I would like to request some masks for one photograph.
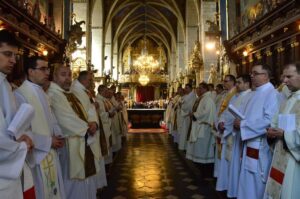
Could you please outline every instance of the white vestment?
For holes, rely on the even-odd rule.
[[[113,144],[112,148],[113,152],[119,151],[121,149],[122,145],[121,146],[122,136],[122,128],[120,124],[121,124],[120,117],[120,112],[118,111],[116,111],[114,116],[112,118],[112,142]],[[115,111],[120,104],[119,103],[115,98],[113,95],[111,99],[109,99],[111,103],[114,107]]]
[[[70,89],[73,94],[77,97],[83,106],[83,107],[88,114],[88,121],[91,122],[96,122],[99,128],[99,120],[97,114],[96,108],[93,103],[92,103],[88,94],[87,93],[86,89],[78,80],[74,80]],[[97,151],[99,154],[96,155],[100,157],[99,163],[100,167],[100,170],[95,177],[95,180],[97,184],[98,188],[103,188],[101,187],[107,186],[107,181],[106,177],[105,166],[104,157],[101,156],[101,148],[100,146],[101,142],[99,142],[100,138],[100,135],[98,130],[97,132],[93,137],[94,141],[99,144]]]
[[[227,143],[227,139],[226,141],[225,137],[229,131],[224,130],[224,132],[222,133],[218,131],[216,135],[217,139],[216,148],[218,160],[218,169],[217,173],[218,173],[216,185],[216,190],[219,191],[223,191],[228,189],[228,175],[229,167],[228,162],[226,159]],[[222,122],[226,123],[225,122],[226,118],[231,117],[231,115],[228,111],[227,109],[229,104],[230,104],[231,100],[234,100],[236,91],[235,87],[232,88],[226,93],[220,103],[220,105],[218,108],[218,120],[216,126],[218,129],[218,124]],[[219,151],[217,150],[221,150],[221,154]]]
[[[64,93],[71,93],[66,91],[65,91],[59,86],[55,83],[52,82],[49,88],[48,93],[53,111],[62,130],[62,132],[66,138],[66,146],[62,149],[62,153],[60,157],[60,160],[62,167],[63,178],[65,186],[66,197],[69,199],[81,199],[85,198],[92,199],[96,199],[97,184],[96,183],[92,176],[86,178],[85,175],[84,158],[85,160],[85,136],[87,132],[88,126],[87,122],[79,118],[79,117],[73,109]],[[99,170],[99,143],[94,142],[89,145],[93,153],[94,157],[94,163],[97,173]]]
[[[197,110],[193,114],[195,120],[192,121],[192,126],[190,136],[187,141],[186,158],[198,163],[206,164],[207,163],[214,163],[214,145],[215,141],[214,136],[212,132],[213,130],[215,111],[215,105],[213,101],[209,92],[205,92],[199,99],[197,99],[195,103],[197,103],[197,100],[200,100],[199,105],[198,103]]]
[[[220,163],[220,159],[218,157],[218,153],[217,144],[218,140],[220,143],[220,136],[217,131],[216,133],[216,137],[215,135],[216,142],[215,147],[215,153],[214,168],[214,172],[213,176],[217,178],[218,176],[218,172]],[[216,95],[215,100],[216,109],[215,120],[217,121],[218,116],[217,115],[219,111],[221,104],[222,101],[225,96],[226,96],[227,92],[227,91],[224,90],[224,91],[219,94]]]
[[[16,112],[16,105],[14,97],[10,86],[6,79],[6,75],[0,72],[0,194],[1,198],[23,199],[22,187],[20,177],[22,171],[26,156],[27,152],[27,145],[23,142],[19,143],[14,141],[12,137],[8,134],[7,130],[8,126],[12,120],[14,115]]]
[[[179,135],[179,146],[178,144],[179,150],[185,150],[186,148],[187,139],[187,135],[190,124],[190,118],[189,113],[193,112],[192,111],[192,108],[196,99],[196,95],[192,90],[190,93],[182,97],[182,104],[180,113],[182,117],[182,127],[178,133]]]
[[[55,120],[51,110],[47,95],[45,93],[42,87],[39,86],[26,80],[25,80],[21,86],[14,92],[20,106],[23,103],[28,103],[32,105],[35,109],[35,114],[33,119],[31,122],[31,129],[33,137],[34,147],[32,154],[34,158],[34,164],[30,165],[34,179],[36,198],[39,199],[56,199],[65,198],[64,186],[63,183],[61,169],[58,156],[57,151],[51,148],[52,140],[52,135],[62,135],[60,130]]]
[[[300,196],[300,191],[299,187],[300,179],[300,92],[299,90],[290,96],[285,104],[283,103],[279,113],[273,120],[272,127],[284,129],[284,140],[287,148],[282,147],[283,145],[280,139],[276,144],[272,162],[264,198],[267,199],[286,199],[284,198],[293,199],[298,199]],[[290,117],[289,122],[285,122],[287,126],[282,125],[282,117]]]
[[[237,193],[239,176],[240,171],[241,159],[241,147],[242,145],[240,136],[240,132],[233,128],[233,124],[235,117],[231,114],[226,114],[226,116],[224,119],[225,130],[224,133],[224,137],[226,140],[226,151],[225,158],[227,162],[228,160],[228,167],[227,196],[230,197],[237,197]],[[235,95],[230,102],[230,104],[231,104],[238,109],[249,99],[249,94],[251,91],[250,89],[245,91],[244,91]]]
[[[176,95],[171,102],[172,104],[172,109],[170,115],[170,122],[169,120],[170,126],[169,131],[170,131],[173,137],[175,143],[178,143],[179,141],[179,137],[178,133],[180,130],[182,125],[181,108],[181,102],[182,98],[180,95]]]
[[[98,111],[98,113],[101,119],[106,139],[106,143],[108,144],[108,154],[105,158],[105,163],[108,164],[112,163],[112,146],[110,146],[111,143],[110,139],[112,139],[112,133],[111,129],[112,123],[111,119],[109,116],[109,110],[106,110],[105,105],[108,101],[107,99],[98,93],[96,97],[96,100],[99,106]]]
[[[278,93],[271,83],[267,83],[257,88],[251,94],[252,96],[242,109],[244,110],[245,119],[241,121],[240,128],[241,139],[244,141],[243,152],[239,182],[238,194],[237,198],[244,199],[261,199],[263,196],[267,179],[272,156],[269,146],[266,139],[266,128],[270,127],[271,121],[273,117],[279,110],[278,97]]]

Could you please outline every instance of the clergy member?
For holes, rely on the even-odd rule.
[[[22,171],[27,153],[33,146],[33,143],[31,138],[22,132],[18,137],[14,136],[7,130],[17,110],[16,103],[11,87],[6,78],[7,75],[12,73],[13,68],[15,67],[18,50],[18,43],[14,35],[6,30],[1,30],[0,33],[0,194],[1,198],[8,198],[21,199],[23,198],[22,187],[20,176]],[[32,189],[33,193],[29,195],[34,197],[34,189]]]
[[[96,129],[96,133],[93,137],[98,144],[99,144],[99,148],[100,154],[97,154],[100,158],[99,162],[100,166],[100,171],[95,178],[96,181],[98,185],[97,185],[99,189],[105,187],[103,186],[107,186],[107,181],[106,177],[104,157],[103,158],[102,153],[106,152],[104,146],[106,144],[106,140],[101,135],[100,137],[100,133],[104,133],[102,128],[102,124],[98,117],[98,113],[97,113],[93,98],[90,94],[89,88],[94,87],[93,84],[93,75],[92,71],[81,71],[78,76],[78,78],[74,80],[72,84],[70,89],[73,94],[77,97],[82,105],[86,113],[87,113],[88,125],[90,129]],[[103,147],[103,151],[101,151],[101,147]],[[101,141],[101,137],[104,139]]]
[[[275,148],[272,162],[265,193],[265,198],[280,199],[278,198],[284,199],[286,198],[291,199],[297,199],[300,195],[299,183],[300,179],[300,131],[299,133],[300,125],[300,63],[294,63],[286,66],[283,71],[283,82],[288,88],[292,92],[291,96],[287,100],[287,102],[282,104],[278,115],[274,117],[271,128],[268,129],[267,134],[268,138],[275,141]]]
[[[218,174],[216,186],[216,190],[218,191],[222,191],[227,190],[228,186],[228,162],[226,159],[226,141],[227,141],[224,136],[225,125],[224,124],[224,119],[222,119],[227,117],[228,113],[226,110],[231,100],[236,93],[236,86],[235,88],[236,78],[232,75],[226,75],[224,79],[224,89],[227,91],[222,100],[219,107],[217,107],[218,112],[217,115],[217,128],[218,130],[216,138],[216,150],[217,154],[216,155],[218,159],[217,162],[217,174]]]
[[[88,114],[76,96],[69,90],[72,82],[72,74],[70,68],[59,64],[54,70],[53,75],[53,81],[48,90],[48,94],[50,98],[53,111],[65,137],[66,145],[63,149],[60,159],[62,167],[66,195],[68,199],[84,199],[82,198],[96,199],[97,185],[93,178],[99,171],[99,143],[92,140],[96,133],[96,128],[89,127]]]
[[[198,88],[196,90],[198,98],[196,100],[193,106],[192,113],[191,111],[190,115],[192,122],[192,126],[188,135],[187,140],[186,158],[191,160],[194,162],[203,164],[214,163],[214,145],[215,141],[213,133],[213,129],[215,113],[215,105],[210,93],[208,85],[205,83],[200,83]]]
[[[98,93],[96,97],[96,101],[97,101],[99,107],[97,111],[102,122],[108,150],[108,154],[105,157],[105,164],[109,164],[112,163],[113,159],[112,154],[112,133],[111,129],[112,121],[111,121],[114,114],[114,112],[110,112],[112,106],[109,101],[107,98],[106,100],[106,98],[108,91],[107,87],[104,85],[99,85],[98,89]]]
[[[64,187],[62,177],[61,169],[58,156],[56,149],[62,148],[64,144],[64,138],[62,138],[61,130],[55,122],[47,96],[43,89],[43,85],[48,81],[50,70],[48,63],[43,57],[34,56],[29,58],[25,61],[24,70],[26,74],[27,78],[19,88],[15,92],[16,97],[20,105],[23,103],[30,103],[35,109],[35,114],[30,126],[33,136],[34,146],[33,155],[35,159],[35,164],[30,165],[34,179],[36,198],[39,199],[64,199],[65,197]]]
[[[112,118],[112,142],[113,146],[112,147],[113,152],[116,152],[120,150],[122,146],[122,127],[120,124],[120,112],[122,109],[122,108],[118,101],[117,101],[115,97],[116,92],[116,88],[113,84],[108,90],[108,98],[110,102],[113,106],[113,110],[111,111],[115,113]]]
[[[178,133],[179,135],[179,145],[178,143],[179,150],[186,150],[187,136],[189,129],[191,126],[190,113],[192,112],[192,108],[196,99],[196,95],[195,92],[194,92],[191,84],[186,84],[185,87],[185,94],[182,98],[182,103],[180,112],[182,117],[182,127]]]
[[[228,162],[229,167],[228,176],[228,183],[227,196],[231,198],[233,197],[237,197],[238,182],[239,178],[241,158],[242,144],[239,132],[236,132],[237,130],[233,128],[233,124],[235,117],[230,113],[229,113],[227,108],[226,112],[228,113],[224,119],[224,124],[225,128],[224,133],[224,139],[226,139],[226,149],[225,158]],[[243,75],[237,78],[236,85],[237,94],[232,98],[230,102],[233,106],[239,110],[249,99],[251,90],[251,78],[249,74]]]
[[[179,138],[178,131],[179,133],[182,125],[181,109],[182,97],[184,94],[184,90],[182,87],[178,87],[176,96],[172,99],[172,106],[173,112],[171,116],[170,115],[171,123],[171,127],[172,135],[174,139],[174,142],[178,144],[179,140]]]
[[[241,165],[241,169],[239,181],[238,194],[237,198],[244,199],[259,199],[263,198],[272,156],[266,137],[266,129],[270,127],[271,121],[273,117],[278,111],[279,107],[278,100],[278,92],[269,81],[271,74],[271,72],[268,66],[259,63],[252,68],[251,77],[252,85],[255,89],[252,93],[251,99],[242,108],[245,119],[243,120],[235,119],[234,123],[234,127],[240,131],[241,140],[243,141],[243,156]]]

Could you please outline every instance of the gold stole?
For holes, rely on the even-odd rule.
[[[220,109],[218,113],[218,117],[220,117],[221,114],[225,111],[228,106],[231,99],[236,93],[236,88],[235,88],[231,90],[225,97],[222,101],[221,104]]]
[[[231,90],[225,97],[222,101],[221,104],[220,109],[218,113],[218,117],[220,117],[223,112],[225,111],[228,106],[231,99],[236,93],[236,88],[235,88]],[[217,143],[216,141],[217,147],[217,153],[218,159],[221,159],[222,147],[221,138],[217,137]]]
[[[192,113],[195,113],[196,112],[200,102],[202,98],[202,96],[200,97],[198,97],[195,102],[192,108]],[[190,138],[191,131],[192,127],[192,120],[193,122],[192,118],[193,119],[191,115],[190,120],[189,127],[188,129],[187,140],[191,139]]]
[[[96,174],[96,170],[94,158],[94,155],[89,145],[87,145],[87,139],[88,137],[86,133],[85,138],[85,156],[84,163],[85,175],[86,179],[88,177]],[[72,93],[67,93],[63,92],[72,108],[79,118],[88,123],[88,118],[86,113],[82,105],[76,96]]]

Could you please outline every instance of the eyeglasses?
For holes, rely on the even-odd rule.
[[[15,57],[17,60],[19,58],[19,54],[15,53],[11,51],[0,51],[0,53],[9,58]]]
[[[49,72],[50,70],[50,68],[48,67],[41,67],[39,68],[31,68],[34,70],[39,70],[43,72]]]
[[[248,75],[252,76],[256,76],[266,74],[266,73],[252,72]]]

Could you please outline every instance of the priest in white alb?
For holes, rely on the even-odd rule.
[[[224,138],[226,141],[226,149],[225,158],[228,163],[228,179],[227,196],[231,198],[237,197],[237,191],[238,187],[239,177],[241,162],[242,143],[241,141],[240,134],[237,129],[233,129],[233,124],[235,117],[229,112],[227,107],[226,113],[228,114],[223,114],[224,128],[225,126],[224,134]],[[247,102],[250,96],[251,89],[251,80],[250,75],[246,74],[248,75],[243,75],[237,78],[236,83],[236,88],[237,92],[235,96],[233,96],[229,104],[234,106],[238,111],[243,104]]]
[[[18,50],[18,43],[13,33],[11,33],[6,30],[1,30],[0,33],[0,194],[1,198],[5,198],[22,199],[23,197],[21,179],[20,177],[25,163],[25,159],[28,151],[32,149],[33,145],[32,139],[23,132],[17,132],[17,135],[7,129],[12,123],[12,121],[17,111],[17,108],[15,98],[12,92],[12,89],[6,78],[7,75],[12,73],[16,63],[16,58]],[[30,193],[30,196],[34,196],[34,193]],[[24,121],[28,120],[24,117]]]
[[[263,198],[272,156],[266,137],[266,129],[270,127],[272,119],[279,109],[278,98],[278,92],[269,81],[271,74],[269,67],[265,65],[259,64],[252,68],[251,76],[252,84],[254,88],[251,98],[242,108],[242,112],[245,118],[244,120],[235,119],[234,126],[236,129],[240,129],[241,140],[244,142],[243,147],[243,152],[239,182],[238,193],[237,198],[242,199],[258,199]]]
[[[106,94],[107,96],[108,91],[107,87],[104,85],[99,85],[98,89],[98,93],[96,97],[96,100],[98,104],[98,110],[97,110],[103,125],[103,128],[106,140],[107,145],[108,153],[105,157],[105,164],[109,164],[112,163],[113,159],[112,150],[112,135],[111,126],[112,124],[111,117],[113,117],[113,113],[109,110],[113,107],[111,106],[110,108],[110,103],[108,99],[106,99]]]
[[[105,166],[104,158],[102,155],[101,147],[103,147],[104,143],[102,142],[100,137],[100,133],[104,133],[102,131],[102,124],[100,124],[101,121],[99,120],[95,105],[93,99],[90,95],[90,91],[88,90],[91,86],[92,88],[93,80],[93,75],[92,71],[81,71],[79,74],[78,78],[74,80],[72,84],[70,89],[73,94],[78,98],[88,116],[88,122],[89,128],[97,129],[96,133],[93,137],[94,141],[98,143],[99,145],[100,154],[96,155],[100,157],[99,163],[100,167],[100,170],[95,178],[98,187],[96,188],[102,188],[107,185],[107,181],[106,177]],[[105,141],[106,143],[106,140],[102,140]],[[105,152],[104,149],[103,152]]]
[[[178,133],[179,137],[179,141],[178,146],[179,150],[186,150],[187,136],[188,132],[191,127],[190,113],[192,112],[192,108],[196,99],[196,95],[191,85],[190,84],[186,84],[185,87],[185,94],[182,98],[182,102],[180,112],[180,114],[182,118],[182,127]]]
[[[213,100],[210,95],[208,85],[205,83],[200,83],[198,88],[196,90],[198,98],[196,100],[193,106],[192,112],[190,115],[192,122],[192,126],[190,132],[188,132],[187,142],[186,157],[194,162],[203,164],[214,163],[214,145],[215,141],[213,133],[213,129],[215,112],[215,105]]]
[[[216,149],[218,161],[217,172],[218,173],[216,186],[216,190],[219,191],[223,191],[228,189],[228,162],[226,159],[226,149],[227,141],[224,136],[225,130],[225,124],[224,122],[228,116],[228,112],[226,111],[230,102],[236,93],[236,86],[235,88],[236,78],[232,75],[226,75],[224,81],[224,87],[227,92],[223,99],[221,101],[220,106],[218,110],[217,121],[217,126],[216,124],[218,130],[216,136]]]
[[[64,144],[64,139],[62,136],[61,130],[53,117],[48,98],[42,87],[49,78],[50,69],[48,66],[48,62],[42,57],[34,56],[26,59],[24,68],[27,78],[19,88],[15,92],[15,94],[19,104],[28,103],[35,108],[35,115],[30,125],[30,129],[32,133],[35,146],[32,153],[35,161],[30,165],[34,179],[36,198],[39,199],[64,199],[65,197],[64,187],[62,177],[61,167],[56,149],[62,148]]]
[[[82,198],[96,199],[97,184],[93,177],[99,172],[99,153],[100,155],[99,143],[93,140],[97,129],[89,127],[88,114],[84,109],[78,98],[69,90],[72,82],[72,74],[70,68],[62,65],[56,65],[53,74],[53,81],[48,89],[48,93],[51,102],[51,106],[59,124],[65,137],[66,145],[63,149],[60,159],[61,162],[66,195],[68,199],[84,199]]]
[[[265,192],[264,199],[298,199],[300,196],[299,182],[300,184],[300,63],[294,63],[286,66],[283,71],[283,83],[288,87],[291,92],[291,94],[285,103],[281,104],[279,114],[275,116],[272,123],[272,127],[268,129],[267,135],[271,142],[275,145],[273,158]]]

